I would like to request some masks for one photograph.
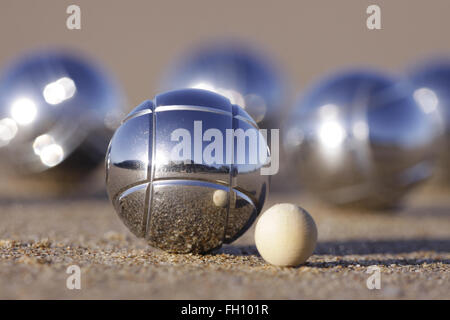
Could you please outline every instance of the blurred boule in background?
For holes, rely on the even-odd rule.
[[[414,96],[418,102],[428,109],[437,109],[441,116],[445,129],[444,142],[441,149],[438,170],[438,178],[435,180],[450,186],[450,59],[432,59],[410,69],[407,75],[415,89]]]
[[[230,99],[232,103],[243,107],[258,124],[260,128],[270,129],[279,128],[281,119],[289,100],[289,93],[284,75],[274,61],[260,48],[243,42],[226,40],[219,42],[211,42],[201,43],[192,50],[182,54],[180,58],[171,65],[163,77],[162,84],[162,89],[167,90],[189,88],[205,89],[218,93]]]
[[[2,72],[0,81],[0,168],[3,180],[8,182],[2,184],[0,195],[7,198],[11,196],[15,198],[43,195],[59,195],[74,191],[89,193],[94,191],[95,186],[80,188],[87,179],[104,161],[107,146],[112,135],[123,115],[123,96],[114,80],[100,65],[81,55],[68,50],[46,50],[31,52],[12,63]],[[103,190],[102,182],[97,185]]]
[[[396,206],[402,198],[410,189],[432,175],[442,133],[439,116],[436,108],[417,103],[414,98],[412,86],[406,81],[401,81],[373,70],[349,70],[322,79],[305,92],[293,109],[284,132],[283,143],[291,158],[291,169],[299,172],[299,183],[308,191],[320,198],[337,205],[354,205],[370,208],[386,208]]]

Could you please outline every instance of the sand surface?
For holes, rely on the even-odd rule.
[[[272,193],[265,208],[279,202],[299,203],[309,211],[316,221],[319,232],[319,242],[314,254],[305,265],[297,268],[280,268],[266,264],[258,254],[254,245],[253,227],[236,242],[208,255],[184,255],[168,254],[152,249],[142,240],[138,239],[124,227],[106,198],[101,197],[60,200],[1,200],[0,205],[0,298],[75,299],[83,298],[158,299],[242,299],[390,298],[450,299],[450,191],[432,188],[425,188],[412,194],[401,209],[394,212],[362,212],[358,210],[337,210],[307,196],[296,193]],[[81,267],[81,290],[66,289],[66,268],[74,264]],[[381,273],[381,290],[369,290],[366,285],[368,266],[379,265]]]

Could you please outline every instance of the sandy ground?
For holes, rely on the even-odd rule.
[[[100,197],[54,201],[48,200],[0,200],[0,298],[17,299],[27,298],[48,299],[110,298],[131,299],[321,299],[401,298],[450,299],[450,192],[433,188],[424,188],[411,195],[403,208],[395,212],[362,212],[355,210],[337,210],[299,193],[271,194],[265,208],[279,202],[301,203],[314,217],[319,231],[319,242],[314,254],[305,265],[298,268],[279,268],[266,264],[257,253],[253,239],[253,228],[232,245],[225,246],[214,254],[201,256],[168,254],[149,248],[144,241],[136,238],[123,226],[107,199]],[[66,285],[66,268],[74,264],[81,266],[81,290],[67,290]],[[379,265],[381,272],[381,290],[369,290],[366,285],[367,270],[370,265]]]

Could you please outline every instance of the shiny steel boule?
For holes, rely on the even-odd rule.
[[[409,73],[408,77],[414,88],[414,96],[416,100],[426,108],[430,109],[437,108],[441,116],[445,131],[443,147],[441,148],[439,166],[442,181],[450,185],[450,60],[435,60],[424,64],[416,68]]]
[[[240,164],[235,160],[238,155],[234,144],[232,161],[226,161],[226,140],[214,139],[218,148],[223,147],[224,152],[222,156],[215,155],[224,161],[208,162],[198,158],[199,154],[204,157],[213,139],[206,139],[207,132],[214,132],[225,137],[228,129],[257,130],[257,125],[245,111],[222,96],[212,92],[198,89],[186,89],[173,91],[157,95],[154,100],[144,102],[133,110],[124,120],[113,136],[106,156],[107,188],[109,196],[117,213],[126,226],[137,236],[146,238],[151,245],[167,251],[183,253],[204,253],[234,240],[249,228],[261,210],[268,191],[268,177],[260,174],[261,164]],[[192,152],[183,153],[183,161],[174,159],[173,152],[181,141],[180,135],[183,142],[190,137]],[[253,155],[245,154],[247,158]]]
[[[166,90],[189,88],[196,88],[208,90],[218,93],[230,99],[231,102],[244,108],[260,127],[268,129],[279,128],[279,124],[286,102],[287,90],[282,76],[278,69],[272,61],[260,53],[254,48],[233,42],[217,43],[208,44],[186,55],[171,67],[166,76],[162,88]]]
[[[25,56],[10,66],[3,74],[0,80],[0,149],[2,168],[15,168],[18,175],[48,172],[56,172],[62,189],[61,177],[71,176],[68,182],[72,186],[86,173],[103,162],[109,140],[123,115],[121,98],[116,87],[105,72],[83,58],[64,51],[42,51]]]
[[[414,100],[412,87],[406,82],[398,82],[391,78],[372,71],[348,71],[331,77],[315,85],[299,102],[289,119],[284,138],[284,145],[290,153],[300,174],[301,184],[308,190],[334,204],[381,208],[395,206],[408,190],[431,175],[434,167],[435,158],[442,132],[435,108],[425,108]]]

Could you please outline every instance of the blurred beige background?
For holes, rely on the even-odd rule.
[[[101,60],[116,76],[126,92],[130,109],[145,99],[152,97],[157,93],[158,82],[169,62],[185,50],[201,41],[214,39],[218,37],[231,37],[254,43],[276,58],[291,80],[295,93],[325,73],[347,66],[370,66],[402,71],[410,63],[430,55],[450,53],[450,42],[447,37],[450,30],[450,0],[399,0],[393,1],[367,0],[306,0],[302,1],[228,0],[151,1],[87,0],[70,1],[52,0],[27,1],[23,0],[1,0],[0,5],[0,69],[18,55],[32,49],[55,45],[77,49]],[[366,7],[372,3],[381,6],[382,30],[369,31],[366,27]],[[71,3],[81,6],[82,30],[67,30],[66,25],[66,9]]]

